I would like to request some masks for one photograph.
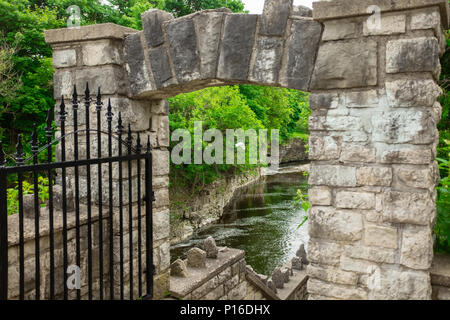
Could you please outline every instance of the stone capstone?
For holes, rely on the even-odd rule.
[[[301,259],[301,267],[302,267],[303,264],[306,265],[310,264],[307,258],[307,254],[305,249],[305,245],[303,244],[302,243],[296,253],[296,256]],[[301,270],[301,268],[300,269],[297,270]],[[295,257],[293,260],[294,261]]]
[[[198,248],[193,248],[188,251],[187,256],[187,264],[189,267],[196,268],[205,268],[206,266],[206,252]]]
[[[214,238],[210,237],[208,237],[204,242],[204,249],[206,252],[206,256],[207,258],[216,259],[219,251]]]
[[[186,278],[188,277],[188,273],[186,265],[184,261],[180,259],[177,259],[170,267],[170,272],[171,276]]]
[[[275,287],[280,289],[284,288],[285,278],[285,276],[281,268],[278,267],[273,271],[271,279],[272,280]]]

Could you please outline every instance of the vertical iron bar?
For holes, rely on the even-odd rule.
[[[64,291],[64,300],[68,300],[68,288],[66,284],[67,282],[68,255],[68,250],[67,227],[67,196],[66,173],[66,168],[62,168],[62,202],[63,224],[63,269],[64,279],[63,283]],[[62,97],[59,116],[60,116],[61,138],[61,161],[65,163],[66,157],[66,147],[65,126],[66,116],[67,114],[65,110],[64,97]]]
[[[110,300],[114,300],[114,241],[113,218],[113,191],[112,162],[109,162],[109,168],[108,166],[109,174],[109,237],[109,255],[110,291]],[[110,159],[112,156],[112,122],[113,116],[111,102],[111,99],[108,100],[107,114],[108,132],[108,155]]]
[[[130,300],[133,300],[133,242],[133,236],[132,213],[132,161],[128,159],[128,176],[129,192],[128,196],[129,212],[129,274],[130,280],[129,278],[130,288]],[[128,123],[128,134],[127,139],[128,155],[132,155],[132,144],[131,127]]]
[[[92,300],[93,296],[92,285],[92,227],[91,225],[92,221],[91,198],[91,174],[90,165],[87,165],[87,224],[88,252],[88,258],[87,256],[88,264],[88,299]],[[86,159],[90,159],[90,105],[91,101],[89,88],[89,84],[86,82],[86,87],[84,100],[85,104],[85,114],[86,136]]]
[[[137,177],[138,181],[137,182],[138,206],[137,211],[138,209],[138,289],[139,297],[142,297],[142,239],[141,232],[142,228],[141,213],[141,161],[139,158],[137,161]],[[136,152],[137,154],[141,154],[142,148],[141,141],[139,133],[137,137]]]
[[[24,300],[24,238],[24,220],[23,197],[23,174],[18,172],[18,186],[19,216],[19,289],[19,300]],[[21,139],[21,135],[19,133],[18,138],[18,143],[16,147],[15,161],[17,166],[21,166],[24,164],[23,157],[23,148]]]
[[[48,170],[49,188],[49,227],[50,255],[50,300],[54,300],[55,296],[55,285],[54,268],[55,264],[54,259],[54,216],[53,193],[53,177],[52,170]],[[48,111],[46,122],[47,122],[46,133],[48,147],[47,148],[47,162],[51,163],[53,159],[51,142],[52,142],[53,133],[51,115],[51,108]]]
[[[81,268],[81,248],[80,237],[80,204],[79,173],[79,168],[76,164],[74,168],[75,178],[75,209],[76,231],[76,265]],[[73,117],[74,137],[74,159],[76,162],[79,158],[79,148],[78,141],[79,137],[78,132],[78,97],[76,85],[74,87],[72,98]],[[77,290],[77,300],[81,300],[81,290]]]
[[[7,175],[4,169],[5,162],[5,158],[1,140],[0,143],[0,301],[4,301],[8,299],[8,227],[7,223],[8,219],[7,204]]]
[[[99,162],[98,167],[98,201],[99,223],[99,280],[100,300],[103,300],[103,223],[102,200],[102,166]],[[101,134],[101,113],[102,103],[101,98],[100,87],[99,86],[98,91],[96,106],[97,116],[97,130],[98,158],[100,159],[102,155],[102,151]]]
[[[153,204],[154,198],[152,186],[152,155],[151,150],[150,137],[148,137],[147,148],[147,156],[145,160],[145,174],[146,194],[145,198],[146,206],[146,265],[147,269],[146,276],[146,291],[147,296],[151,299],[153,298],[153,277],[154,273],[153,258]]]
[[[119,242],[120,246],[119,251],[120,249],[120,299],[124,301],[124,268],[123,235],[123,183],[122,178],[123,180],[123,174],[122,161],[119,161],[119,221],[119,229],[120,227],[119,233],[120,237]],[[119,140],[118,145],[118,150],[119,156],[122,156],[122,138],[123,128],[122,123],[121,112],[119,112],[118,124],[117,128],[118,140]]]
[[[39,217],[40,213],[39,196],[38,173],[34,172],[33,174],[34,178],[34,192],[35,228],[35,276],[36,300],[40,300],[40,234]],[[38,149],[37,134],[36,125],[34,124],[33,132],[32,137],[32,145],[31,149],[33,156],[33,163],[35,166],[38,162],[37,158],[39,147]]]

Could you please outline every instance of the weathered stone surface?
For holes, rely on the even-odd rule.
[[[277,288],[272,280],[268,280],[267,284],[268,288],[272,290],[273,292],[277,293]]]
[[[446,254],[435,254],[431,270],[431,280],[433,285],[444,286],[450,288],[450,257]]]
[[[191,18],[184,18],[182,19],[178,19],[171,21],[164,25],[167,35],[174,71],[180,84],[189,82],[200,78],[200,61],[199,52],[197,44],[197,37],[193,19]]]
[[[425,144],[432,143],[436,138],[436,132],[435,125],[432,121],[432,118],[428,112],[415,110],[394,110],[396,111],[383,112],[372,115],[373,136],[373,140],[377,142],[395,143],[398,144],[402,143]]]
[[[314,21],[306,20],[293,20],[289,36],[286,41],[287,59],[286,66],[281,70],[280,79],[281,84],[289,88],[308,91],[314,67],[314,61],[317,54],[322,28],[320,24]]]
[[[347,285],[351,285],[355,286],[358,281],[358,275],[353,272],[343,271],[339,269],[331,267],[320,267],[311,265],[307,267],[307,272],[308,276],[312,278],[316,278],[321,280],[334,283]]]
[[[371,209],[375,208],[375,194],[366,192],[359,192],[339,191],[336,195],[336,205],[338,208],[351,209]]]
[[[53,188],[53,199],[54,209],[62,211],[63,205],[63,197],[62,186],[60,185],[54,185]],[[74,210],[75,206],[74,202],[74,198],[72,190],[66,190],[66,204],[65,204],[67,211],[71,211]]]
[[[367,90],[365,91],[347,92],[344,94],[345,102],[345,106],[349,108],[361,108],[378,107],[380,103],[380,96],[377,90]]]
[[[206,13],[200,13],[195,16],[194,19],[196,25],[199,53],[201,60],[201,75],[203,79],[212,78],[216,77],[217,68],[219,53],[219,45],[221,36],[223,20],[225,15],[221,12],[210,12]]]
[[[377,85],[377,42],[370,40],[366,40],[363,45],[360,41],[355,41],[345,42],[329,42],[322,44],[319,50],[317,59],[312,79],[311,88],[316,89],[351,88]]]
[[[434,80],[426,79],[428,80],[408,80],[400,79],[402,80],[386,81],[386,92],[390,106],[393,107],[431,107],[442,93],[442,89],[438,86]]]
[[[216,259],[219,251],[216,245],[216,243],[214,239],[211,236],[204,240],[204,250],[205,248],[207,258],[209,258]]]
[[[206,266],[206,252],[198,248],[193,248],[188,251],[187,256],[187,264],[189,267],[198,268],[205,268]]]
[[[24,217],[30,219],[34,219],[35,217],[35,201],[34,196],[33,194],[23,195],[23,205]]]
[[[152,100],[151,108],[151,112],[155,114],[159,114],[168,115],[169,113],[169,104],[167,99],[164,99],[160,100]]]
[[[124,45],[124,50],[126,63],[126,67],[130,81],[131,91],[133,95],[138,95],[141,93],[154,89],[152,83],[153,83],[149,76],[149,72],[148,67],[145,61],[144,54],[141,41],[141,33],[137,33],[129,35],[125,38]]]
[[[84,88],[87,81],[93,93],[100,87],[102,95],[113,94],[122,94],[124,95],[128,94],[128,87],[126,84],[126,78],[124,74],[123,68],[118,66],[110,65],[109,66],[97,67],[86,69],[80,69],[76,70],[75,75],[75,82],[78,88]]]
[[[390,186],[392,182],[392,168],[386,167],[362,167],[357,169],[357,181],[358,185],[369,186]]]
[[[102,41],[88,42],[82,46],[83,65],[88,66],[95,66],[109,64],[115,64],[122,65],[122,58],[119,49],[119,47],[109,40],[104,40]]]
[[[402,148],[398,147],[394,147],[389,150],[384,150],[381,155],[381,163],[417,164],[429,164],[433,161],[432,154],[431,150],[423,148],[424,149]]]
[[[344,39],[348,39],[357,38],[358,34],[357,24],[352,22],[346,21],[324,21],[324,31],[322,37],[322,41],[339,40]]]
[[[281,65],[281,60],[283,48],[283,44],[282,40],[269,38],[270,39],[262,38],[258,38],[256,45],[256,56],[252,71],[250,76],[250,80],[261,83],[268,84],[275,84],[278,80],[278,76]]]
[[[331,189],[329,187],[323,186],[319,186],[321,187],[316,187],[309,189],[309,202],[313,205],[326,206],[330,206],[332,201]]]
[[[424,12],[416,13],[411,16],[411,29],[413,30],[428,29],[432,29],[436,30],[440,27],[441,21],[440,15],[438,11],[433,11],[431,12]]]
[[[59,84],[55,86],[54,93],[54,99],[61,99],[62,95],[65,98],[69,98],[72,96],[73,90],[73,81],[72,72],[68,71],[59,71],[57,70],[54,74],[53,78],[53,82]]]
[[[171,276],[186,278],[188,277],[188,273],[187,268],[185,262],[180,259],[177,259],[171,266]]]
[[[397,251],[393,249],[377,248],[358,245],[352,246],[348,245],[344,247],[344,252],[346,256],[356,259],[362,259],[380,263],[387,263],[391,264],[395,263],[396,259],[396,253]]]
[[[386,72],[389,73],[412,72],[435,72],[439,63],[439,46],[437,40],[433,38],[427,38],[422,38],[394,40],[389,41],[386,46]]]
[[[396,166],[394,169],[394,174],[397,178],[399,182],[409,187],[427,189],[434,188],[437,184],[437,173],[433,166],[425,169],[418,168],[414,166]]]
[[[310,135],[309,142],[310,149],[309,150],[309,160],[328,160],[339,159],[341,151],[340,142],[338,138],[327,136],[319,136],[314,134]]]
[[[376,264],[372,262],[364,260],[359,259],[355,259],[345,256],[347,255],[342,255],[340,258],[340,263],[339,265],[341,269],[346,271],[355,272],[362,274],[370,274],[372,270],[371,270]]]
[[[309,264],[309,262],[307,258],[307,255],[304,244],[301,244],[299,248],[296,253],[296,256],[300,258],[301,258],[302,264],[307,265]]]
[[[369,276],[368,282],[369,292],[368,298],[376,300],[430,300],[431,296],[431,290],[430,277],[428,272],[417,271],[387,268],[379,268],[374,270],[373,274]]]
[[[283,36],[285,32],[287,22],[291,11],[292,5],[292,0],[266,0],[263,13],[261,17],[260,27],[259,32],[261,35],[274,36]]]
[[[342,146],[342,152],[340,158],[341,161],[348,162],[356,162],[371,163],[376,161],[376,149],[372,147],[361,145],[347,143]]]
[[[406,15],[401,14],[399,15],[390,15],[388,16],[382,15],[379,24],[373,23],[373,19],[368,19],[364,22],[363,27],[363,32],[364,36],[377,35],[386,35],[401,34],[406,32]]]
[[[72,49],[67,49],[65,50],[54,50],[53,53],[53,66],[56,68],[63,68],[76,66],[77,62],[76,50]]]
[[[339,264],[339,260],[341,255],[343,251],[343,247],[341,245],[334,242],[319,241],[318,239],[311,239],[308,244],[308,251],[307,255],[309,260],[314,263],[336,266]]]
[[[428,193],[395,192],[393,191],[383,194],[383,218],[385,221],[397,223],[406,223],[422,225],[429,225],[433,220],[435,216],[435,207],[434,202]]]
[[[153,237],[155,241],[161,240],[169,237],[170,233],[170,215],[168,210],[164,210],[166,211],[158,212],[154,212],[153,215]]]
[[[356,130],[354,131],[362,130],[362,125],[363,125],[360,117],[351,116],[343,115],[345,116],[336,115],[338,116],[328,115],[326,119],[325,125],[326,129],[333,131],[347,131]]]
[[[340,299],[357,300],[363,300],[367,299],[367,292],[361,288],[342,285],[327,282],[313,278],[309,280],[307,285],[309,294],[313,294]]]
[[[291,273],[289,268],[285,267],[283,267],[282,269],[281,267],[281,271],[284,281],[284,283],[288,283],[290,280],[290,275]]]
[[[291,261],[292,267],[293,269],[298,270],[302,270],[303,268],[302,259],[298,257],[294,257],[294,259],[293,257]]]
[[[285,278],[281,269],[282,268],[275,268],[275,269],[272,274],[271,280],[272,280],[275,286],[275,287],[280,289],[284,288]]]
[[[408,226],[403,229],[402,235],[401,258],[400,262],[403,265],[413,269],[428,270],[431,266],[433,259],[433,234],[431,229],[427,227]]]
[[[365,244],[369,246],[374,246],[394,249],[398,249],[398,233],[397,228],[391,227],[372,225],[365,225]]]
[[[301,17],[312,17],[312,9],[308,7],[300,5],[293,5],[291,13],[292,16]]]
[[[356,168],[336,165],[312,165],[311,167],[309,179],[309,184],[314,185],[335,186],[348,187],[352,187],[356,186]]]
[[[226,15],[221,51],[219,60],[218,75],[219,79],[247,80],[249,71],[249,66],[254,43],[257,18],[257,15],[239,14]]]
[[[337,94],[321,93],[311,93],[309,97],[309,105],[311,109],[333,109],[338,107],[339,103],[339,95]]]
[[[151,66],[157,87],[160,88],[166,85],[173,83],[173,77],[171,68],[167,49],[164,45],[155,49],[148,51]]]
[[[309,220],[309,232],[310,236],[319,238],[342,241],[354,241],[362,239],[363,223],[361,214],[354,211],[339,210],[329,207],[313,207],[310,209]]]
[[[145,38],[148,46],[151,47],[156,47],[164,43],[164,36],[162,26],[163,22],[174,19],[171,13],[165,11],[154,9],[150,9],[142,14],[141,16]]]

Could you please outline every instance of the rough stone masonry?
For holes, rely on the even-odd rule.
[[[143,32],[109,24],[47,31],[46,38],[54,50],[55,98],[70,97],[72,85],[89,81],[93,88],[101,86],[106,96],[112,98],[114,107],[125,115],[125,124],[131,123],[133,132],[150,133],[154,150],[154,181],[157,201],[154,220],[155,248],[157,259],[156,292],[162,295],[169,285],[169,243],[168,180],[169,154],[167,97],[211,86],[248,83],[311,91],[310,102],[313,113],[310,119],[311,201],[313,205],[309,212],[311,241],[308,246],[308,290],[310,299],[431,299],[430,269],[433,258],[432,231],[436,216],[434,191],[438,178],[435,156],[438,137],[436,125],[440,118],[441,106],[436,101],[441,92],[436,82],[440,72],[439,55],[443,53],[446,44],[443,30],[448,28],[449,9],[447,0],[340,0],[315,2],[313,14],[292,5],[292,0],[266,0],[263,15],[233,14],[227,9],[209,10],[176,19],[170,13],[151,9],[142,15]],[[371,16],[366,10],[375,4],[380,10],[380,16]]]

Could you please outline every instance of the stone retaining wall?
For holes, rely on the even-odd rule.
[[[222,218],[225,208],[241,189],[261,179],[261,172],[258,168],[255,172],[250,172],[230,177],[219,179],[197,194],[191,195],[186,199],[186,196],[181,193],[187,190],[174,190],[175,195],[170,197],[171,205],[171,214],[176,217],[176,222],[171,224],[171,244],[175,244],[181,242],[185,239],[190,236],[198,229],[206,225],[214,223],[218,221]]]

